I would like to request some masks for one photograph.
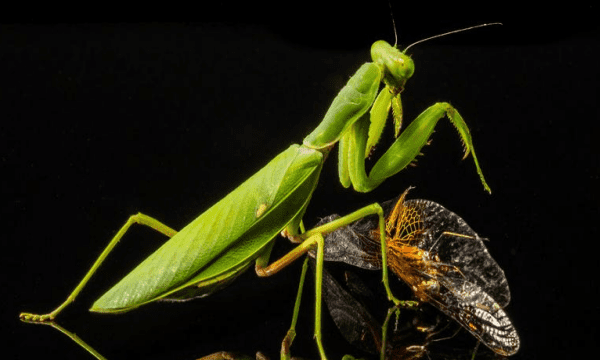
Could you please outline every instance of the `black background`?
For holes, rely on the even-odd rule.
[[[379,37],[394,42],[388,3],[331,11],[306,3],[283,8],[232,7],[199,13],[194,22],[164,23],[41,23],[34,18],[0,25],[0,99],[3,232],[2,273],[3,294],[2,323],[12,338],[2,341],[14,358],[33,359],[53,354],[65,359],[91,358],[65,336],[46,327],[23,324],[18,319],[19,311],[48,312],[61,303],[129,215],[142,211],[180,229],[291,144],[298,143],[318,124],[335,95],[359,66],[369,60],[369,45]],[[521,336],[522,346],[515,359],[575,358],[590,351],[598,333],[597,241],[599,167],[598,154],[598,30],[591,6],[523,12],[504,8],[464,9],[410,9],[394,3],[394,15],[401,47],[425,37],[480,23],[500,21],[504,24],[431,41],[410,49],[417,68],[403,95],[406,122],[437,101],[449,101],[460,111],[471,130],[480,164],[494,193],[484,193],[470,158],[462,162],[461,143],[451,124],[442,119],[418,166],[399,173],[370,194],[357,194],[338,185],[335,157],[329,158],[305,219],[309,226],[330,213],[344,214],[371,202],[389,200],[411,185],[416,186],[409,197],[435,200],[463,217],[480,235],[490,238],[489,251],[505,270],[513,295],[507,310]],[[258,349],[277,359],[279,343],[289,325],[299,274],[299,263],[271,278],[258,280],[252,271],[244,274],[234,285],[206,299],[180,304],[154,304],[120,316],[90,314],[86,310],[93,301],[161,243],[162,237],[147,229],[134,227],[72,307],[59,318],[60,323],[83,338],[107,358],[192,359],[223,349],[253,354]],[[308,284],[294,355],[317,358],[312,339],[312,283]],[[352,351],[326,316],[324,323],[326,349],[332,360]],[[286,241],[278,241],[273,259],[292,248]]]

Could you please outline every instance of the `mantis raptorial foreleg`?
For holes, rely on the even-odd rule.
[[[138,224],[147,226],[169,237],[170,238],[175,235],[177,231],[155,219],[142,213],[138,213],[129,217],[127,221],[121,228],[109,243],[84,277],[64,302],[53,311],[47,314],[42,315],[29,313],[20,313],[20,320],[31,322],[42,322],[51,321],[67,306],[72,303],[104,261],[109,254],[133,224]]]
[[[390,147],[375,164],[367,177],[365,169],[365,159],[371,146],[368,142],[372,137],[372,124],[380,121],[373,120],[373,116],[383,116],[377,112],[372,112],[370,118],[366,115],[352,125],[351,129],[341,138],[339,152],[339,172],[341,182],[346,188],[352,184],[357,191],[368,192],[380,185],[385,179],[396,174],[410,164],[419,154],[422,147],[426,145],[438,121],[446,115],[459,133],[464,147],[465,154],[463,159],[471,153],[478,173],[482,183],[487,191],[491,191],[484,178],[475,153],[470,132],[461,115],[449,103],[436,103],[422,113],[405,129]]]

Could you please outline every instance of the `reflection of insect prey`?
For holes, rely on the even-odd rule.
[[[430,303],[455,320],[493,351],[506,356],[515,354],[519,348],[520,342],[516,331],[503,309],[510,302],[510,291],[503,271],[491,257],[481,239],[460,217],[436,203],[425,200],[404,200],[408,190],[395,201],[389,201],[381,204],[386,214],[387,260],[390,269],[400,278],[409,285],[419,300]],[[332,233],[325,240],[325,260],[343,262],[366,269],[381,269],[381,249],[377,218],[368,217]],[[327,223],[338,216],[332,215],[322,220]]]

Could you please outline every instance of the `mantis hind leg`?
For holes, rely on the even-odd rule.
[[[109,254],[133,224],[138,224],[147,226],[169,237],[173,236],[178,232],[167,226],[155,219],[142,213],[138,213],[129,217],[127,221],[116,234],[81,281],[64,302],[53,311],[47,314],[42,315],[22,312],[19,316],[22,321],[37,323],[41,323],[51,321],[67,306],[74,301],[76,297],[81,291]]]

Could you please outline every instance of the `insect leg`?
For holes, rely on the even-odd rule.
[[[346,142],[342,156],[347,156],[347,159],[340,159],[347,162],[347,176],[356,190],[362,192],[369,192],[378,186],[387,178],[394,175],[413,162],[419,154],[421,149],[428,141],[438,121],[446,116],[458,131],[464,146],[465,154],[464,158],[471,154],[481,181],[486,191],[491,192],[480,168],[474,149],[470,132],[461,115],[449,103],[436,103],[419,115],[400,135],[396,140],[374,165],[367,176],[365,166],[367,143],[369,137],[370,121],[368,117],[364,116],[351,127],[349,133],[342,138],[342,142]]]
[[[475,239],[477,238],[471,235],[462,234],[448,231],[447,231],[442,232],[442,233],[430,247],[428,251],[431,253],[432,250],[437,244],[443,236],[452,236],[465,238],[470,239]]]
[[[317,233],[312,235],[295,248],[278,260],[265,267],[263,266],[264,256],[256,260],[255,270],[257,275],[263,277],[270,276],[275,274],[316,246],[317,254],[317,269],[315,279],[316,306],[315,309],[315,338],[322,359],[326,359],[324,350],[321,339],[321,294],[322,280],[323,258],[323,251],[324,239],[322,233]]]
[[[296,335],[295,327],[297,322],[301,302],[303,287],[308,267],[308,262],[309,258],[307,256],[303,265],[299,286],[295,303],[292,321],[290,328],[287,333],[282,342],[280,354],[282,360],[291,360],[291,355],[290,348]]]
[[[67,306],[74,301],[76,297],[81,291],[109,254],[128,230],[132,224],[137,224],[144,225],[156,230],[169,237],[173,236],[178,232],[167,226],[155,219],[142,213],[138,213],[129,217],[127,221],[113,238],[81,281],[64,302],[51,313],[41,315],[29,313],[21,313],[19,316],[22,321],[38,323],[47,321],[51,321]]]

